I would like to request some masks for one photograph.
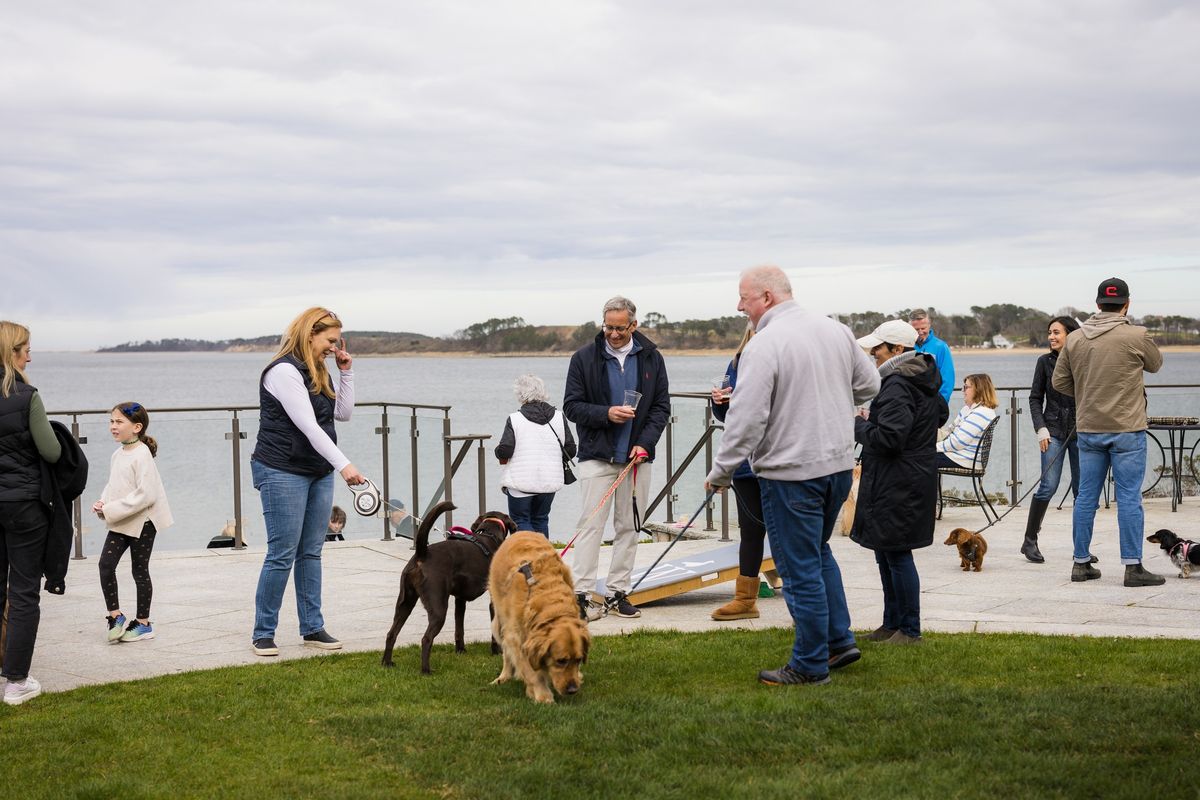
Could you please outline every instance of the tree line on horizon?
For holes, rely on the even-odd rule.
[[[477,322],[444,338],[409,332],[346,331],[353,353],[365,355],[434,352],[508,353],[556,352],[569,353],[595,338],[600,326],[592,320],[575,326],[540,326],[527,324],[522,317],[514,316]],[[1094,313],[1066,306],[1054,314],[1013,304],[995,304],[987,306],[971,306],[969,314],[944,314],[928,307],[935,334],[953,347],[987,347],[998,334],[1017,346],[1046,347],[1046,327],[1054,316],[1071,316],[1082,322]],[[691,350],[709,349],[728,350],[736,348],[746,329],[746,318],[740,315],[672,322],[659,312],[646,313],[638,327],[661,348]],[[279,344],[278,334],[258,337],[211,341],[185,338],[130,342],[102,349],[98,352],[273,351]],[[1166,316],[1148,315],[1130,320],[1148,328],[1157,344],[1200,344],[1200,319],[1176,315]],[[905,308],[892,313],[870,311],[830,315],[850,327],[856,337],[864,336],[888,319],[907,319],[911,309]]]

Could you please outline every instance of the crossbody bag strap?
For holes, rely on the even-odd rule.
[[[562,440],[559,436],[553,425],[553,418],[547,423],[547,427],[549,428],[559,444],[564,463],[571,463],[571,458],[567,453]],[[559,416],[561,412],[556,410],[555,416]],[[564,419],[564,427],[565,425],[565,417]]]

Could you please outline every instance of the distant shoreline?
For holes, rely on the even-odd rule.
[[[488,353],[476,351],[401,351],[386,353],[351,354],[357,359],[409,357],[416,358],[508,358],[569,357],[574,351],[528,351]],[[46,352],[78,352],[99,355],[161,355],[165,353],[258,353],[269,355],[274,352],[274,348],[259,350],[245,347],[227,350],[179,350],[104,352],[98,350],[84,351],[41,351]],[[1047,352],[1047,348],[1015,347],[1011,348],[950,348],[954,356],[1004,355],[1008,356],[1033,355]],[[660,350],[664,356],[676,357],[731,356],[734,349],[677,349],[665,348]],[[1191,353],[1200,352],[1200,345],[1163,345],[1158,348],[1165,353]]]

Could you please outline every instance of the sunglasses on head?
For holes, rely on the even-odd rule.
[[[335,313],[327,309],[322,309],[323,315],[314,325],[313,327],[314,333],[320,325],[328,319],[339,325],[340,325],[340,319]],[[327,325],[324,327],[335,327],[332,325]]]

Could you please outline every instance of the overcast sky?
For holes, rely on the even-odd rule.
[[[1200,5],[1188,2],[794,2],[389,2],[0,2],[0,316],[30,325],[37,349],[79,349],[161,337],[223,338],[277,333],[305,305],[328,305],[353,329],[409,330],[441,336],[491,317],[519,316],[536,325],[597,321],[603,300],[618,292],[672,320],[735,314],[737,272],[759,262],[785,267],[803,305],[826,313],[930,305],[952,313],[1001,301],[1043,308],[1091,307],[1099,281],[1115,273],[1131,282],[1134,313],[1200,315]]]

